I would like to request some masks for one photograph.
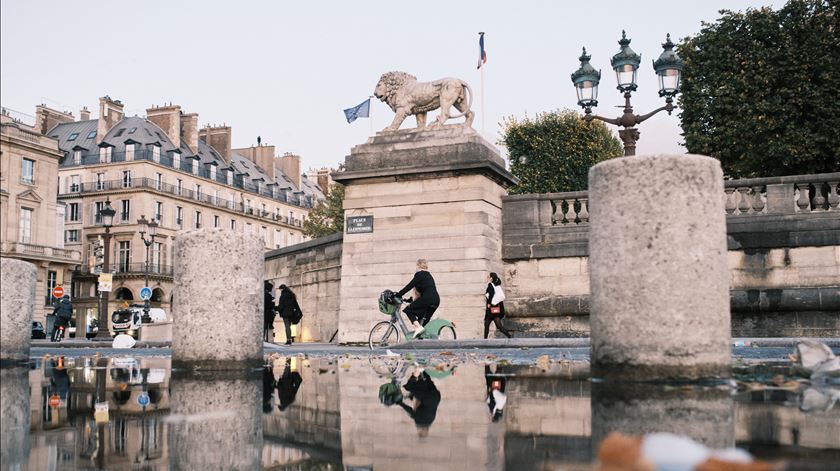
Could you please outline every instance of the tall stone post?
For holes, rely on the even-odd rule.
[[[262,364],[263,348],[263,306],[264,250],[263,241],[258,237],[228,230],[207,228],[181,233],[175,240],[174,251],[173,329],[172,346],[172,362],[174,368],[197,368],[213,370],[256,368]]]
[[[170,468],[174,470],[247,470],[262,469],[263,430],[261,405],[262,385],[257,371],[229,371],[216,371],[210,374],[174,370],[170,385],[171,425],[168,441],[170,461]]]
[[[650,155],[614,159],[595,165],[589,172],[590,219],[591,225],[589,240],[590,260],[592,370],[595,377],[639,380],[662,379],[691,379],[729,375],[730,363],[729,281],[722,169],[717,160],[699,155]]]
[[[354,147],[345,161],[345,171],[334,175],[334,179],[346,186],[344,205],[346,221],[355,216],[372,216],[372,226],[361,232],[345,230],[342,259],[341,300],[337,341],[342,342],[365,342],[374,323],[385,318],[377,309],[376,297],[385,289],[398,290],[407,284],[415,272],[417,259],[426,258],[442,300],[436,315],[455,322],[458,338],[479,338],[483,329],[485,279],[489,272],[501,272],[501,200],[506,188],[518,180],[505,169],[504,162],[495,148],[471,129],[457,124],[434,130],[407,130],[377,134],[364,144]]]
[[[5,365],[9,363],[24,362],[29,360],[32,316],[34,307],[37,277],[37,269],[33,264],[19,260],[8,258],[0,258],[0,363]]]

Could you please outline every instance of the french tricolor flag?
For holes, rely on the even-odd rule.
[[[487,57],[484,45],[484,32],[480,32],[479,47],[479,57],[478,62],[477,69],[480,69],[485,62],[486,64]]]

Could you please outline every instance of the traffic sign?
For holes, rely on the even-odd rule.
[[[98,287],[99,291],[108,292],[112,291],[113,274],[109,273],[100,273],[98,279]]]
[[[152,295],[152,289],[146,286],[146,287],[141,288],[140,292],[139,293],[140,299],[144,301],[149,300],[151,299]]]
[[[150,404],[150,398],[147,392],[143,391],[137,398],[137,402],[140,406],[144,407]]]
[[[59,285],[59,286],[54,287],[52,291],[52,296],[56,298],[60,298],[64,296],[65,292],[63,287]]]

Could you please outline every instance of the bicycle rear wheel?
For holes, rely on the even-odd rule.
[[[438,339],[443,340],[456,340],[456,336],[455,329],[451,326],[447,325],[441,327],[438,333]]]
[[[369,335],[369,349],[385,348],[399,343],[400,339],[399,329],[392,323],[388,321],[381,321],[372,328]]]

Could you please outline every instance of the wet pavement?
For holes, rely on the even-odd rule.
[[[698,385],[604,383],[590,380],[587,348],[530,348],[423,350],[373,354],[367,349],[304,345],[271,349],[264,370],[196,377],[171,369],[166,349],[107,351],[84,349],[35,349],[29,368],[3,368],[2,469],[231,469],[324,470],[455,469],[462,470],[593,469],[601,441],[613,430],[636,436],[656,431],[674,432],[714,448],[741,447],[761,460],[786,460],[793,469],[833,469],[840,460],[840,411],[830,393],[794,375],[787,360],[790,348],[734,347],[735,381]]]

